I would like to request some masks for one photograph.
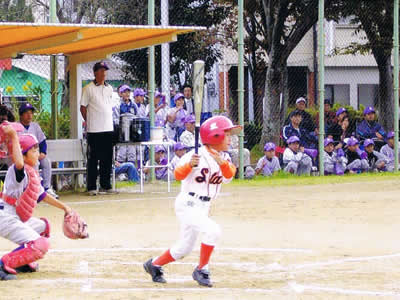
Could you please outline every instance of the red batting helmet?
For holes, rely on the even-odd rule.
[[[27,153],[28,151],[36,145],[38,144],[38,140],[37,139],[34,135],[25,133],[19,135],[19,140],[21,148],[23,154]]]
[[[242,127],[238,125],[238,126],[233,125],[232,121],[226,117],[222,116],[216,116],[206,120],[201,126],[200,129],[200,134],[203,144],[215,145],[220,144],[224,140],[226,131],[230,131],[234,135],[238,135],[241,131]]]

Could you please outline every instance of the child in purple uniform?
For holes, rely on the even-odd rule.
[[[264,154],[266,155],[259,159],[255,171],[258,176],[260,173],[265,176],[270,176],[282,169],[281,168],[278,159],[275,155],[275,149],[276,147],[274,143],[269,142],[265,144],[264,149]]]

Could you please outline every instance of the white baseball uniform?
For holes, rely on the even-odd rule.
[[[31,217],[27,222],[22,222],[16,212],[16,208],[13,206],[7,203],[2,199],[0,199],[0,236],[20,245],[36,240],[40,238],[40,234],[44,232],[46,228],[46,224],[43,220],[33,217]],[[4,184],[3,193],[4,194],[14,198],[19,199],[28,185],[28,174],[24,171],[24,177],[21,182],[18,182],[16,178],[16,169],[14,164],[9,167],[7,172]],[[42,186],[40,186],[39,199],[37,200],[42,200],[46,194]]]
[[[211,156],[206,147],[199,148],[200,161],[198,167],[192,169],[192,170],[182,182],[181,187],[181,192],[177,197],[175,203],[175,212],[180,224],[180,239],[170,250],[171,256],[176,260],[185,256],[191,252],[200,233],[204,234],[202,242],[208,245],[214,246],[219,238],[221,231],[219,225],[209,217],[210,200],[214,200],[218,195],[221,188],[221,184],[230,182],[233,178],[224,178],[220,167],[213,157]],[[176,167],[181,167],[189,163],[194,152],[193,150],[183,155]],[[221,152],[220,154],[223,159],[230,162],[230,158],[227,153]]]

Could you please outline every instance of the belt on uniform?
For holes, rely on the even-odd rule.
[[[0,210],[3,210],[4,208],[4,206],[2,205],[0,205]]]
[[[191,196],[195,197],[202,201],[207,202],[211,200],[211,197],[205,196],[200,196],[196,194],[193,192],[192,192],[187,193]]]

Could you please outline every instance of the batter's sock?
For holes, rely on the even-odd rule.
[[[152,264],[155,266],[162,266],[164,265],[172,262],[176,260],[171,256],[170,251],[171,250],[168,250],[165,252],[160,256],[154,260],[153,260]]]
[[[209,260],[214,248],[214,246],[204,244],[203,242],[201,245],[200,255],[200,259],[198,267],[199,271],[200,270],[205,266],[208,264]]]

